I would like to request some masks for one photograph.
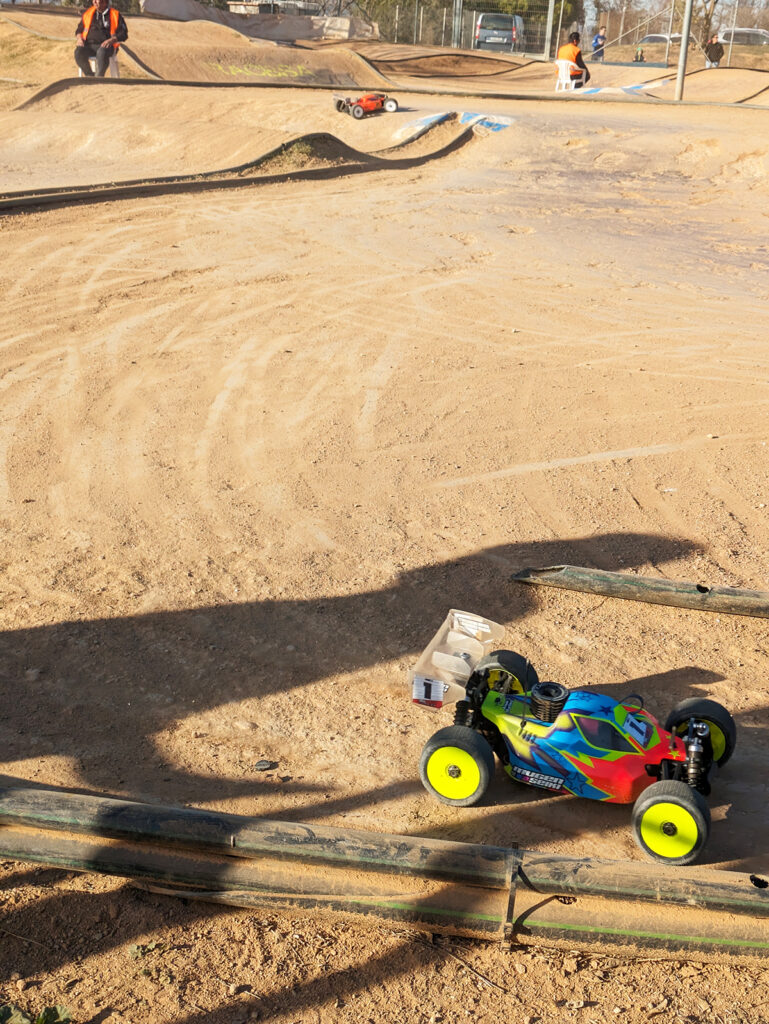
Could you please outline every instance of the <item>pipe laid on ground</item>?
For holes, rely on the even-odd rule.
[[[157,805],[71,793],[50,788],[21,787],[0,787],[0,823],[130,840],[174,844],[246,858],[279,857],[311,863],[428,877],[490,888],[509,888],[515,856],[510,848],[383,834],[318,825],[266,820],[191,808]]]
[[[23,190],[19,194],[11,192],[0,195],[0,213],[24,209],[57,208],[75,204],[89,204],[158,195],[183,194],[217,190],[236,189],[297,181],[325,180],[379,171],[412,169],[448,155],[468,144],[475,137],[472,125],[438,150],[421,156],[384,158],[373,155],[361,162],[289,171],[272,174],[244,176],[223,171],[217,178],[217,172],[210,172],[199,175],[179,175],[148,179],[145,183],[115,184],[102,187],[68,186],[39,190]],[[118,82],[127,80],[115,79],[110,81]],[[110,79],[97,79],[102,83]],[[92,81],[88,78],[81,81]]]
[[[0,828],[0,856],[71,871],[92,872],[129,879],[140,879],[148,888],[184,887],[177,895],[268,909],[296,909],[339,912],[381,918],[431,931],[474,938],[502,940],[507,932],[509,891],[381,872],[357,871],[353,865],[333,868],[326,864],[308,865],[282,857],[247,859],[105,838],[87,840],[66,834],[4,826]]]
[[[609,861],[572,858],[529,851],[519,851],[521,860],[519,868],[519,884],[543,894],[578,895],[694,908],[769,919],[769,880],[748,873],[702,868],[681,868],[652,863]]]
[[[136,879],[153,891],[242,906],[339,912],[383,918],[438,932],[488,939],[596,941],[674,949],[769,955],[769,885],[765,879],[743,873],[562,857],[529,851],[262,820],[201,810],[146,804],[23,786],[0,789],[0,856],[68,869]]]
[[[192,808],[178,808],[23,786],[0,788],[0,823],[15,827],[50,830],[123,840],[133,844],[149,843],[183,847],[205,853],[270,863],[275,860],[325,866],[331,871],[338,869],[421,877],[494,889],[509,889],[516,867],[519,884],[541,894],[593,896],[658,903],[667,903],[769,917],[769,886],[745,873],[692,868],[671,868],[651,863],[621,862],[573,858],[503,847],[366,832],[319,825],[265,820]]]
[[[701,584],[638,576],[568,565],[557,565],[540,568],[527,568],[515,574],[511,579],[516,582],[543,585],[604,596],[711,612],[769,618],[769,592],[726,587],[711,587]]]

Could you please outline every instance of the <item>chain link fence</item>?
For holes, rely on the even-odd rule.
[[[670,65],[678,63],[684,27],[685,0],[670,0],[667,4],[647,4],[628,2],[615,6],[598,7],[583,36],[583,51],[590,49],[585,44],[601,25],[606,27],[605,62],[610,63],[633,61],[640,48],[644,60]],[[695,69],[705,57],[705,46],[715,36],[725,50],[717,66],[769,69],[769,4],[764,0],[751,5],[741,2],[728,4],[718,0],[694,0],[688,45],[689,55],[696,62],[690,66]]]
[[[555,0],[523,0],[518,8],[508,0],[483,0],[482,4],[470,5],[460,0],[445,4],[429,0],[404,0],[394,3],[374,0],[365,4],[365,16],[378,24],[380,37],[384,41],[404,44],[480,50],[491,53],[500,52],[546,57],[546,49],[550,41]]]
[[[584,0],[517,0],[477,0],[473,3],[466,0],[357,0],[357,5],[367,19],[377,23],[382,41],[411,45],[511,53],[532,58],[552,59],[571,31],[580,31],[585,59],[591,58],[591,41],[600,26],[606,26],[607,42],[604,55],[605,63],[633,62],[638,45],[644,47],[646,61],[677,63],[680,46],[685,0],[654,2],[644,0],[606,0],[589,3]],[[769,1],[726,3],[722,0],[694,0],[690,45],[695,53],[717,32],[726,50],[722,65],[769,68]],[[498,31],[496,41],[491,30],[494,25],[502,26],[515,27],[515,33]],[[481,31],[485,20],[491,27],[489,32]],[[325,3],[338,4],[340,0],[320,0]]]

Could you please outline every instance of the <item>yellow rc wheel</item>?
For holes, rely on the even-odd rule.
[[[441,802],[457,806],[469,806],[481,800],[487,789],[494,772],[494,756],[490,746],[483,736],[466,726],[452,726],[436,732],[425,745],[420,761],[420,778],[426,789]]]
[[[516,652],[502,649],[492,652],[481,659],[475,667],[474,674],[483,677],[489,689],[502,693],[523,694],[528,693],[539,680],[537,672],[528,660]]]
[[[694,697],[684,700],[673,709],[666,719],[665,728],[668,732],[673,732],[681,738],[686,737],[691,719],[707,723],[709,729],[709,739],[712,749],[713,760],[720,768],[725,765],[733,753],[736,743],[736,725],[730,713],[719,703],[712,700]]]
[[[632,823],[635,841],[653,859],[672,865],[684,865],[692,863],[698,856],[708,839],[710,830],[710,813],[702,795],[682,781],[669,780],[654,783],[643,792],[634,805]]]

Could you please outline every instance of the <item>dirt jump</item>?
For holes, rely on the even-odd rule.
[[[502,646],[525,654],[543,679],[617,700],[637,693],[656,717],[692,697],[720,702],[737,723],[735,754],[711,777],[709,842],[692,872],[747,881],[761,901],[769,876],[767,620],[525,585],[512,579],[525,568],[567,565],[702,586],[769,591],[766,462],[769,391],[766,72],[757,67],[690,68],[683,104],[673,103],[675,68],[593,66],[593,95],[556,95],[551,64],[380,43],[279,46],[214,24],[131,17],[118,79],[76,79],[73,55],[76,12],[0,9],[0,213],[3,235],[0,454],[0,669],[5,697],[0,726],[0,1001],[34,1014],[64,1004],[79,1024],[244,1024],[248,1021],[429,1024],[579,1022],[766,1024],[769,943],[736,912],[700,909],[698,947],[671,944],[660,906],[628,929],[615,901],[597,911],[586,936],[583,891],[539,891],[521,881],[519,942],[499,942],[510,907],[502,887],[461,905],[476,923],[464,936],[431,924],[452,909],[445,885],[431,878],[418,929],[404,909],[416,883],[385,890],[354,866],[355,898],[390,902],[390,918],[323,910],[323,883],[347,884],[339,865],[301,892],[305,868],[281,859],[261,876],[235,852],[245,827],[262,836],[275,822],[298,843],[324,834],[336,856],[346,835],[375,835],[394,850],[502,849],[508,887],[527,850],[538,865],[626,863],[625,889],[648,877],[626,804],[581,799],[520,784],[496,765],[482,803],[463,807],[436,801],[419,778],[424,745],[453,715],[413,704],[408,673],[450,608],[466,609],[502,624]],[[126,803],[157,821],[200,816],[223,831],[216,855],[150,847],[154,865],[185,857],[184,894],[104,868],[140,864],[135,842],[114,833]],[[54,839],[36,836],[39,820],[10,821],[9,793],[37,803],[53,790],[93,804],[95,826],[62,817]],[[221,880],[261,893],[258,904],[201,901],[192,880],[203,859],[225,861]],[[399,109],[355,118],[336,110],[334,94],[371,90],[395,96]],[[697,892],[676,867],[654,868],[690,891],[675,927],[694,920]],[[561,938],[535,931],[539,922],[559,923]],[[281,873],[289,902],[271,887]],[[60,840],[73,856],[55,860]]]

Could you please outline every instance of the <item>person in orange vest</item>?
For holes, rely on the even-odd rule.
[[[580,88],[590,80],[590,73],[585,64],[579,44],[581,35],[577,32],[572,32],[568,38],[568,43],[560,47],[557,55],[557,59],[562,60],[568,60],[577,65],[580,70],[575,72],[572,68],[571,75],[572,80],[577,80],[573,88]],[[584,73],[584,81],[582,78]]]
[[[76,31],[75,61],[85,77],[95,77],[88,58],[96,58],[96,77],[104,77],[108,68],[110,59],[117,50],[120,43],[127,39],[128,33],[125,21],[121,13],[115,8],[110,6],[110,0],[94,0],[94,4],[83,13]]]

